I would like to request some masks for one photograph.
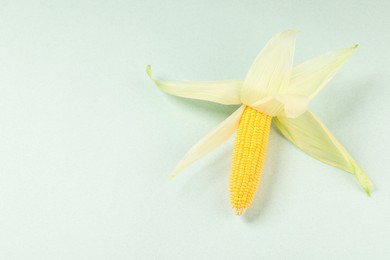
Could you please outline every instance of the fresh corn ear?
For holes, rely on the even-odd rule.
[[[261,173],[265,158],[270,130],[272,117],[262,113],[248,106],[246,106],[241,118],[238,128],[234,146],[232,169],[230,177],[230,196],[232,207],[237,215],[242,215],[251,204],[260,182]]]

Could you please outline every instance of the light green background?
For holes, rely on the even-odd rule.
[[[390,93],[390,1],[223,1],[68,1],[1,1],[0,7],[0,259],[298,259],[380,259],[390,259],[390,141],[389,137]],[[296,61],[300,62],[330,50],[361,44],[356,54],[312,103],[311,107],[347,148],[376,184],[371,198],[367,197],[351,175],[316,161],[290,144],[272,129],[261,187],[250,210],[242,217],[234,216],[229,204],[228,184],[232,149],[232,139],[190,168],[172,182],[166,177],[188,149],[237,108],[197,101],[191,101],[168,96],[156,89],[146,77],[145,66],[152,63],[157,78],[199,80],[242,79],[257,53],[274,34],[288,28],[303,30],[297,41]]]

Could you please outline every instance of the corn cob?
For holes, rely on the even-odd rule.
[[[232,164],[232,169],[230,177],[230,196],[232,207],[237,215],[242,215],[252,202],[260,181],[261,173],[265,158],[272,117],[264,114],[248,106],[247,105],[240,120],[234,145],[234,148]]]

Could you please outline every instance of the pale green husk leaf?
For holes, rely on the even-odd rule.
[[[315,158],[325,163],[336,167],[351,173],[355,175],[360,184],[369,196],[371,192],[372,184],[370,180],[359,166],[347,151],[316,116],[311,111],[307,111],[297,118],[291,119],[281,116],[274,119],[276,125],[282,134],[289,140],[305,152]]]
[[[153,78],[151,69],[151,65],[148,65],[146,69],[147,74],[150,78],[155,84],[161,90],[172,95],[182,97],[210,101],[218,103],[230,105],[233,104],[240,104],[240,89],[243,81],[228,80],[218,81],[201,81],[197,82],[189,81],[158,81]]]
[[[238,109],[201,140],[189,150],[182,160],[178,164],[170,177],[172,178],[184,169],[200,158],[208,153],[213,150],[227,140],[236,130],[239,124],[241,116],[244,110],[245,106],[242,106]]]
[[[295,47],[295,42],[297,31],[291,30],[287,30],[276,35],[271,39],[257,56],[246,76],[244,83],[241,89],[241,99],[244,104],[250,105],[264,98],[277,94],[288,86],[292,69],[292,65]]]
[[[333,78],[336,73],[355,51],[358,46],[358,44],[350,48],[333,51],[322,55],[295,66],[294,66],[288,88],[284,91],[280,92],[282,93],[307,96],[310,100]]]
[[[284,115],[289,118],[294,118],[299,116],[307,110],[307,106],[309,101],[307,97],[300,95],[292,95],[281,94],[265,98],[250,106],[257,110],[270,116],[275,116]]]

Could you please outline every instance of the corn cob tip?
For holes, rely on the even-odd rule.
[[[240,216],[244,214],[246,210],[245,208],[234,208],[234,211],[237,216]]]

